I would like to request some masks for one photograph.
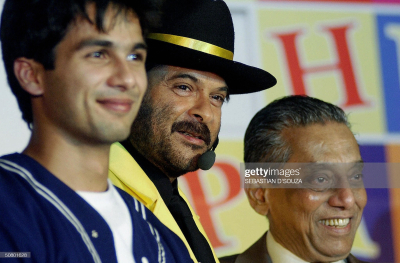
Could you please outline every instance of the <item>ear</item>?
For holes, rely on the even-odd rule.
[[[43,94],[43,88],[40,81],[40,75],[44,70],[43,65],[37,62],[32,59],[21,58],[17,58],[14,62],[14,73],[21,86],[25,91],[34,96],[39,96]]]
[[[270,207],[269,208],[268,193],[269,189],[263,188],[245,188],[245,191],[248,198],[250,204],[255,211],[261,215],[268,215]]]

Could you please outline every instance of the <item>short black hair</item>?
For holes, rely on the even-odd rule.
[[[281,98],[274,101],[259,111],[252,119],[246,131],[244,141],[244,161],[248,163],[255,162],[272,162],[283,163],[287,162],[291,155],[291,149],[282,136],[282,131],[287,128],[294,127],[302,127],[314,124],[324,124],[328,122],[334,122],[344,124],[350,128],[347,116],[343,110],[337,106],[318,99],[302,95],[294,95]]]
[[[1,19],[1,30],[0,35],[2,48],[3,60],[9,84],[13,93],[17,99],[19,107],[22,113],[22,118],[28,123],[29,128],[33,121],[31,102],[31,95],[23,90],[14,74],[14,61],[18,58],[23,57],[34,60],[42,64],[46,70],[50,70],[54,69],[55,54],[55,48],[67,33],[70,24],[79,16],[86,18],[89,22],[94,23],[100,32],[104,32],[103,21],[105,13],[109,5],[112,4],[120,12],[131,10],[138,16],[144,37],[149,28],[155,27],[159,19],[160,0],[6,0],[4,6]],[[96,8],[96,16],[95,21],[91,21],[88,16],[86,8],[90,3],[94,3]]]

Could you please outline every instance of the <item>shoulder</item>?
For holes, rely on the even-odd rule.
[[[40,182],[42,177],[49,177],[49,172],[42,166],[34,160],[27,156],[20,154],[13,154],[0,157],[0,204],[8,206],[14,206],[18,204],[22,206],[34,206],[35,202],[40,202],[40,193],[45,192],[43,186]]]
[[[220,258],[220,262],[223,263],[245,263],[249,262],[258,263],[266,263],[270,262],[268,253],[267,249],[266,240],[267,231],[253,244],[246,250],[243,253],[226,257]]]
[[[26,156],[19,154],[15,154],[11,155],[0,157],[0,210],[3,213],[0,213],[1,223],[14,221],[19,222],[26,221],[27,225],[21,225],[20,227],[27,227],[31,226],[35,223],[39,222],[38,219],[42,217],[46,221],[54,221],[49,218],[48,210],[52,207],[49,202],[42,198],[44,194],[53,195],[52,199],[54,199],[54,194],[48,189],[43,186],[38,178],[39,177],[47,176],[48,171],[35,161]],[[32,218],[36,218],[36,220],[32,220]]]
[[[31,171],[30,173],[29,168],[25,167],[24,166],[19,155],[17,154],[0,157],[0,205],[7,206],[11,206],[15,205],[14,202],[19,203],[23,202],[25,198],[31,195],[30,187],[29,182]]]
[[[53,238],[51,234],[52,224],[56,219],[49,214],[49,210],[43,205],[43,202],[29,182],[29,168],[24,166],[20,161],[20,156],[6,156],[0,158],[0,246],[3,251],[23,251],[35,252],[34,258],[40,262],[53,262],[48,259],[55,253],[46,253],[46,242],[52,242]]]

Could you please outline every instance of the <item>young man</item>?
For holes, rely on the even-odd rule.
[[[22,154],[15,153],[0,158],[0,251],[5,252],[30,252],[30,262],[190,262],[189,254],[180,239],[163,225],[135,199],[115,187],[107,181],[110,144],[128,137],[132,123],[138,111],[147,83],[144,63],[147,53],[141,27],[152,21],[146,18],[154,12],[149,2],[115,0],[105,1],[7,0],[2,14],[1,33],[3,56],[9,82],[13,92],[16,96],[24,118],[33,131],[28,145]]]
[[[162,26],[152,31],[147,40],[150,52],[147,65],[149,86],[137,118],[132,126],[131,134],[128,140],[112,146],[110,161],[110,177],[115,184],[137,198],[147,207],[167,226],[183,240],[191,253],[193,260],[206,263],[218,261],[197,216],[178,187],[177,178],[190,171],[209,168],[212,161],[204,161],[204,154],[216,147],[221,121],[221,107],[231,94],[240,94],[260,91],[275,85],[276,79],[266,71],[233,61],[234,33],[232,19],[229,9],[223,1],[203,0],[169,0],[164,3]]]

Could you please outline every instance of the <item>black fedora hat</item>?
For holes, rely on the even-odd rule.
[[[260,91],[271,87],[276,84],[276,79],[269,73],[264,70],[233,61],[234,43],[234,31],[232,19],[230,12],[224,1],[220,0],[166,0],[164,4],[161,22],[159,27],[152,29],[146,40],[149,48],[147,63],[147,70],[151,69],[154,65],[170,65],[210,72],[217,74],[224,79],[228,86],[231,94],[242,94]]]

